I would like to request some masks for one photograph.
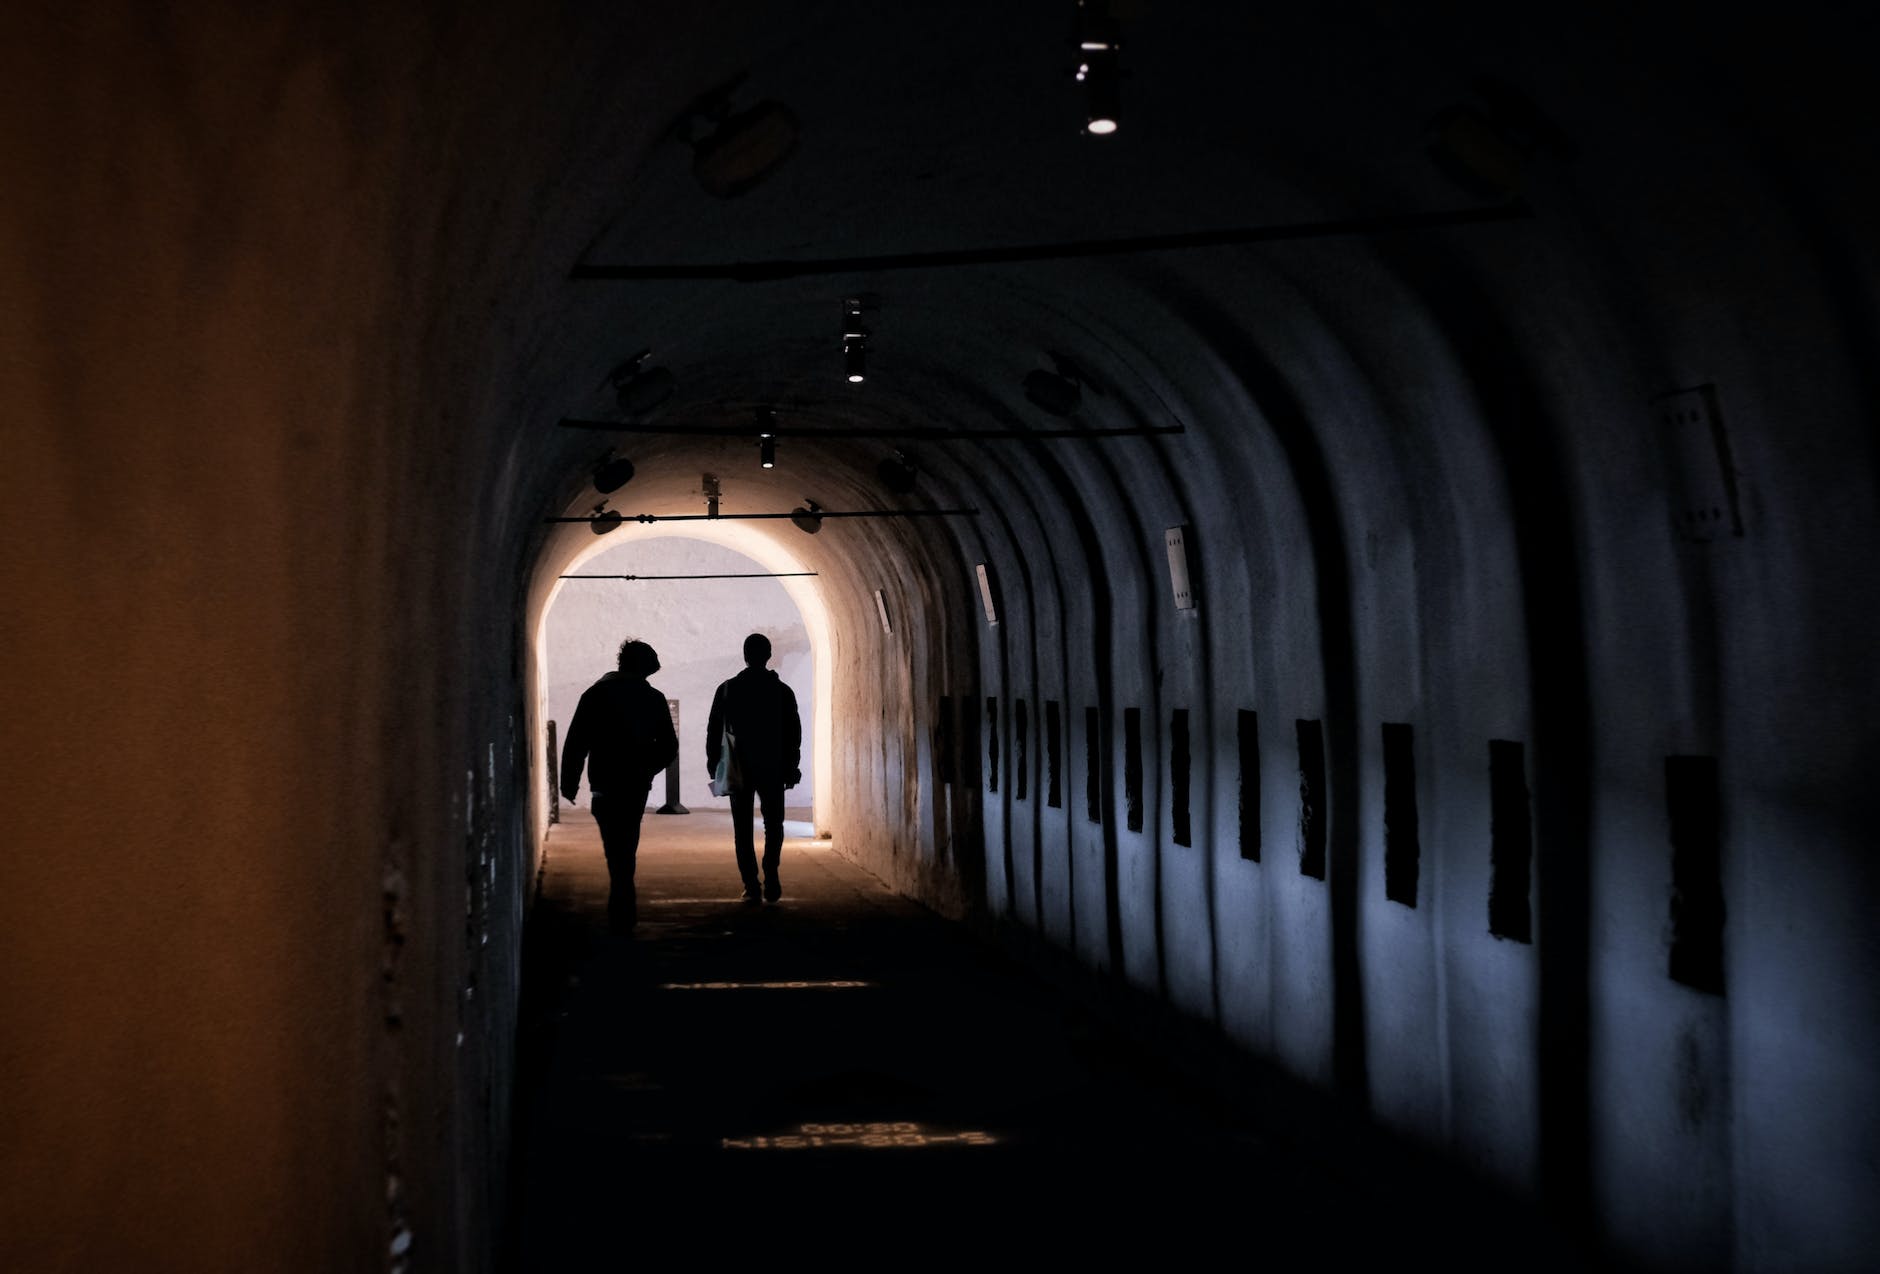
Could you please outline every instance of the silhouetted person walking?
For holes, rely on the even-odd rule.
[[[661,667],[652,646],[629,638],[619,647],[618,671],[607,673],[582,694],[568,729],[561,762],[560,789],[564,799],[574,802],[585,761],[590,789],[590,806],[601,835],[610,878],[609,927],[618,932],[631,928],[637,915],[634,877],[641,822],[653,778],[677,758],[678,744],[665,697],[646,680]]]
[[[729,796],[733,822],[735,851],[746,902],[757,902],[760,892],[753,823],[754,801],[761,806],[764,823],[762,899],[775,903],[781,892],[778,872],[783,836],[784,790],[800,782],[801,724],[793,690],[766,666],[773,649],[763,634],[752,634],[744,641],[745,670],[718,687],[710,713],[706,741],[708,773],[716,774],[726,731],[730,732],[737,777]]]

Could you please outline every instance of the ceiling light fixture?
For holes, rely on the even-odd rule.
[[[918,466],[902,451],[897,449],[892,456],[884,458],[878,463],[876,471],[878,479],[885,488],[893,494],[902,495],[910,494],[916,488],[918,477]]]
[[[1109,11],[1107,0],[1078,0],[1076,26],[1080,60],[1074,79],[1086,86],[1086,132],[1092,135],[1107,136],[1117,132],[1120,109],[1120,27]]]
[[[1056,416],[1070,416],[1081,404],[1083,386],[1087,384],[1100,396],[1103,391],[1089,380],[1072,360],[1061,354],[1050,351],[1049,356],[1055,365],[1055,372],[1037,368],[1026,374],[1023,384],[1025,395],[1032,404]]]
[[[874,307],[869,304],[869,298],[857,297],[844,298],[842,334],[845,374],[849,383],[862,383],[866,376],[866,351],[870,333],[862,321],[863,309]]]
[[[797,528],[807,534],[814,535],[822,529],[822,508],[816,501],[806,498],[804,504],[791,513],[790,519]]]
[[[610,494],[628,483],[635,476],[635,467],[632,461],[623,457],[602,458],[592,473],[592,481],[596,491],[602,494]]]
[[[644,349],[616,366],[608,377],[615,390],[617,404],[622,413],[629,417],[643,417],[661,406],[674,392],[677,384],[673,375],[666,367],[644,366],[652,351]]]
[[[775,468],[776,456],[776,436],[775,409],[765,406],[757,409],[758,434],[760,449],[760,466],[765,469]]]
[[[692,172],[702,189],[719,198],[736,197],[755,187],[774,172],[795,151],[800,129],[795,114],[779,102],[767,100],[741,111],[733,110],[732,97],[744,78],[742,74],[708,92],[692,104],[671,131],[675,138],[693,149]]]

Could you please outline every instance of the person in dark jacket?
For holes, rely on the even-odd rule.
[[[751,634],[744,642],[745,670],[718,687],[709,716],[706,744],[708,773],[716,774],[725,731],[729,728],[739,780],[729,795],[733,822],[735,854],[747,904],[759,901],[760,891],[753,825],[754,802],[761,805],[764,823],[762,900],[775,903],[782,893],[778,874],[783,836],[784,790],[800,782],[801,725],[794,691],[766,666],[773,648],[763,634]]]
[[[618,671],[607,673],[582,694],[567,731],[560,772],[561,795],[573,803],[585,762],[590,790],[590,806],[601,835],[610,878],[609,924],[617,933],[631,928],[637,916],[634,877],[641,822],[653,779],[677,757],[678,743],[665,697],[646,680],[661,667],[656,653],[649,644],[629,638],[618,649]]]

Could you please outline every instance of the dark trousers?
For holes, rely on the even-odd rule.
[[[616,927],[632,925],[636,917],[635,870],[642,820],[651,784],[645,788],[618,793],[594,794],[590,800],[591,809],[600,832],[610,878],[609,923]]]
[[[740,875],[747,888],[756,889],[759,881],[754,842],[754,804],[760,802],[764,824],[763,874],[766,881],[777,882],[784,828],[784,789],[781,782],[749,790],[731,792],[729,799],[733,822],[735,855]]]

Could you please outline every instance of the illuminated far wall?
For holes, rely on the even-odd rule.
[[[663,666],[649,681],[668,698],[680,700],[681,801],[692,809],[725,808],[727,801],[710,795],[704,757],[708,710],[717,685],[742,669],[742,642],[753,631],[769,637],[774,651],[769,665],[796,693],[804,731],[801,784],[786,794],[787,805],[827,810],[821,783],[829,771],[827,694],[828,626],[814,578],[677,581],[559,580],[544,609],[537,636],[542,721],[555,721],[558,741],[563,738],[581,692],[615,665],[619,642],[630,636],[650,643]],[[727,574],[799,570],[801,565],[762,534],[730,526],[725,534],[675,536],[646,527],[625,527],[601,540],[566,570],[566,574]],[[656,778],[648,803],[655,808],[665,800],[665,778]],[[588,804],[585,775],[578,804]],[[824,831],[821,813],[811,815]]]

